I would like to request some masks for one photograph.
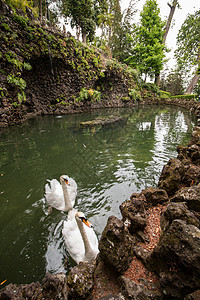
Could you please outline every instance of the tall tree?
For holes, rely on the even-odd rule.
[[[136,8],[135,8],[137,0],[130,0],[128,8],[121,12],[121,8],[119,4],[119,0],[108,0],[108,9],[107,13],[102,14],[98,16],[99,18],[99,24],[101,28],[102,32],[101,39],[101,45],[103,40],[103,38],[108,41],[108,45],[112,53],[113,57],[117,58],[119,61],[123,62],[125,58],[129,57],[129,52],[132,42],[130,36],[132,35],[135,28],[135,24],[133,22],[133,17],[136,12]],[[106,37],[106,31],[108,35]]]
[[[170,12],[167,20],[165,25],[163,39],[163,44],[167,43],[166,42],[166,39],[171,25],[175,10],[177,6],[179,6],[178,0],[172,0],[170,4],[169,1],[167,4],[170,8]],[[156,84],[159,85],[160,81],[160,74],[159,74],[156,79]]]
[[[109,26],[111,26],[112,21],[113,17],[113,15],[109,13],[106,13],[98,15],[98,23],[100,27],[102,32],[101,33],[101,47],[102,45],[104,36],[106,35],[105,30],[106,32],[106,27]]]
[[[118,30],[122,20],[122,16],[121,7],[119,1],[121,0],[108,0],[109,6],[109,13],[113,15],[113,18],[110,26],[109,27],[109,33],[108,42],[111,49],[112,49],[112,45],[115,44],[115,38],[116,38],[118,34]]]
[[[193,78],[192,79],[190,83],[186,89],[185,93],[192,93],[192,92],[200,77],[199,72],[196,71],[199,70],[200,62],[200,9],[193,14],[189,14],[186,19],[182,25],[177,37],[177,41],[178,47],[175,53],[180,69],[184,69],[189,72],[193,67],[195,69]]]
[[[144,74],[144,78],[145,82],[148,74],[152,79],[154,77],[155,81],[160,72],[163,67],[165,54],[164,55],[163,32],[164,23],[159,16],[160,12],[156,0],[147,0],[140,15],[141,17],[140,21],[140,25],[136,33],[136,46],[133,48],[132,55],[125,61],[129,64],[138,69],[141,74]]]
[[[130,55],[130,50],[134,42],[134,35],[136,28],[136,26],[134,22],[134,16],[137,11],[136,8],[136,1],[138,0],[131,0],[127,9],[123,11],[121,23],[119,23],[116,29],[116,34],[114,31],[114,38],[111,40],[113,41],[112,46],[112,53],[115,58],[122,62]]]
[[[71,21],[70,23],[72,28],[76,27],[77,28],[81,28],[83,42],[86,42],[86,37],[88,36],[91,40],[94,35],[95,31],[94,13],[93,4],[92,0],[62,0],[61,2],[62,12],[65,18],[66,18],[70,17]]]

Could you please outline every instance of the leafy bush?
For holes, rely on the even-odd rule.
[[[171,93],[169,92],[164,91],[160,90],[160,97],[166,99],[167,98],[171,98]]]
[[[16,77],[13,75],[8,75],[7,78],[8,83],[14,84],[14,85],[18,87],[22,90],[26,88],[26,81],[24,79],[17,77]]]
[[[160,94],[160,90],[158,86],[156,84],[150,83],[142,83],[141,86],[142,88],[157,94]]]
[[[18,102],[21,103],[24,101],[26,101],[26,95],[24,91],[19,92],[17,94]]]
[[[5,55],[6,58],[8,62],[12,64],[17,68],[21,70],[22,70],[22,68],[26,69],[27,70],[31,70],[32,68],[32,66],[28,63],[24,62],[24,63],[20,61],[17,59],[16,58],[16,54],[10,51],[8,51]]]
[[[8,83],[13,84],[17,87],[19,91],[18,90],[17,96],[18,102],[15,101],[11,104],[15,107],[19,106],[23,101],[26,101],[26,95],[24,91],[24,90],[26,87],[26,81],[24,79],[17,77],[16,77],[13,75],[8,75],[7,78]]]
[[[138,74],[140,74],[137,72],[139,71],[135,69],[128,66],[127,70],[130,75],[135,81],[135,82],[139,83],[140,81]]]
[[[129,94],[130,98],[134,101],[140,101],[141,100],[141,96],[140,92],[134,89],[129,89]]]
[[[109,59],[111,60],[107,60],[107,67],[108,69],[118,71],[118,72],[125,71],[127,72],[128,68],[126,64],[123,64],[118,61],[115,59]]]
[[[15,13],[14,12],[13,19],[14,21],[19,24],[24,28],[25,28],[27,27],[29,23],[29,19],[25,17],[18,15]]]
[[[28,63],[24,62],[23,64],[23,68],[26,70],[31,70],[32,68],[32,66]]]
[[[98,102],[100,100],[101,96],[101,92],[100,92],[96,90],[91,89],[87,90],[86,88],[82,88],[79,93],[79,97],[77,98],[76,99],[77,102],[82,101],[89,100],[93,102]]]
[[[26,11],[26,7],[29,7],[32,11],[35,17],[37,18],[38,16],[38,8],[33,7],[33,2],[30,0],[6,0],[6,3],[10,6],[15,9],[20,9],[24,11],[25,13]]]
[[[16,56],[13,52],[9,51],[7,51],[9,52],[5,54],[7,61],[12,64],[17,68],[21,69],[23,64],[21,63],[23,62],[21,62],[15,58]]]
[[[196,94],[188,94],[184,95],[180,95],[172,96],[170,98],[184,99],[189,100],[194,99],[198,100],[198,95]]]

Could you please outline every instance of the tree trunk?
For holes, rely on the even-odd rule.
[[[103,43],[104,31],[104,26],[102,22],[101,31],[102,29],[101,36],[101,47]]]
[[[86,30],[82,29],[82,42],[86,43]]]
[[[42,22],[42,0],[39,0],[39,18],[41,24]]]
[[[196,73],[192,79],[190,83],[186,89],[185,94],[191,94],[193,91],[194,87],[197,83],[200,77],[200,74],[198,74]],[[200,60],[200,46],[198,50],[197,59],[196,61],[198,64],[199,67],[199,63],[198,63]]]
[[[159,87],[160,81],[160,74],[155,74],[155,78],[154,83],[158,85]]]
[[[200,75],[196,74],[195,74],[187,88],[185,92],[185,94],[191,94],[193,91],[194,87],[197,83],[200,77]]]
[[[170,7],[170,11],[169,15],[165,28],[165,30],[163,38],[163,43],[165,44],[168,32],[169,32],[169,28],[170,28],[173,17],[175,10],[176,7],[178,3],[178,0],[174,0],[171,6],[168,2],[168,6]]]
[[[78,26],[76,26],[76,37],[79,42],[80,39],[80,27]]]
[[[46,1],[45,0],[44,7],[45,15],[44,16],[45,24],[49,23],[48,22],[48,5],[46,5]]]
[[[166,25],[164,29],[163,42],[163,44],[165,44],[168,32],[169,32],[169,28],[170,28],[173,17],[175,10],[176,7],[178,3],[178,0],[174,0],[171,6],[169,3],[167,3],[170,8],[170,11],[167,22],[166,21]],[[160,82],[160,74],[157,75],[155,79],[155,83],[159,86]]]

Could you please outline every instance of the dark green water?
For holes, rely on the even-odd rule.
[[[121,218],[119,206],[124,200],[128,199],[133,192],[139,192],[149,186],[156,187],[163,166],[171,158],[177,156],[176,146],[181,144],[185,146],[190,138],[192,128],[196,121],[186,111],[171,107],[151,106],[133,110],[122,109],[108,110],[59,117],[47,116],[29,120],[25,124],[0,130],[0,238],[1,242],[0,253],[0,283],[7,278],[7,283],[28,283],[42,279],[47,271],[54,272],[67,271],[74,264],[67,255],[61,232],[63,219],[67,218],[63,212],[55,211],[48,216],[43,196],[46,179],[58,178],[62,174],[67,174],[76,180],[78,187],[78,193],[76,205],[92,221],[99,238],[110,214]],[[103,127],[98,127],[94,130],[80,129],[80,121],[90,120],[97,116],[115,114],[125,117],[124,122]],[[67,267],[65,263],[67,257]]]

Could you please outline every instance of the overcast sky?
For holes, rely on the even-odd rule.
[[[176,62],[172,59],[173,55],[173,52],[176,48],[176,37],[181,26],[188,14],[193,14],[196,10],[200,9],[200,0],[180,0],[181,7],[179,10],[176,6],[176,8],[173,19],[173,27],[170,28],[167,38],[166,43],[168,47],[172,50],[167,56],[170,60],[168,64],[171,68],[175,63]],[[160,15],[163,20],[167,20],[170,10],[169,6],[166,4],[171,1],[169,0],[157,0],[158,5],[160,9]],[[137,6],[138,12],[136,16],[137,18],[141,17],[139,15],[143,8],[143,6],[146,2],[146,0],[139,0]],[[120,0],[122,11],[126,8],[128,7],[130,0]]]

